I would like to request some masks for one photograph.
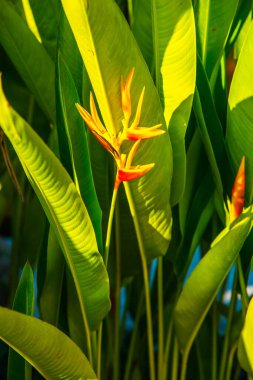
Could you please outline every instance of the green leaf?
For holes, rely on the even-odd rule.
[[[193,94],[194,93],[196,72],[196,48],[195,27],[192,3],[190,0],[183,1],[179,0],[169,2],[166,0],[152,0],[153,41],[155,76],[155,81],[164,110],[164,115],[169,132],[173,149],[173,174],[171,196],[171,201],[172,205],[176,204],[181,197],[184,190],[186,163],[184,139],[191,110]]]
[[[205,70],[198,55],[197,76],[197,88],[194,99],[194,110],[204,146],[212,171],[214,181],[223,207],[223,183],[226,184],[226,178],[234,178],[230,172],[230,167],[226,152],[222,126],[216,111]],[[231,190],[229,189],[229,194]]]
[[[34,281],[32,268],[30,266],[27,262],[23,269],[15,296],[13,304],[13,309],[20,312],[24,313],[28,315],[33,315],[34,311]],[[9,349],[8,366],[8,374],[7,376],[8,380],[23,380],[25,377],[25,375],[27,364],[24,359],[16,352],[11,348]]]
[[[163,106],[166,123],[169,129],[173,150],[173,172],[171,201],[172,205],[176,204],[183,194],[185,183],[186,162],[184,140],[191,109],[194,90],[195,88],[196,66],[196,49],[195,26],[192,2],[189,0],[184,1],[178,0],[171,2],[164,0],[152,0],[153,41],[155,76],[155,81],[161,101]]]
[[[87,73],[83,74],[85,69],[81,56],[71,29],[68,21],[64,12],[62,10],[59,24],[58,39],[57,43],[58,45],[58,51],[62,56],[70,72],[75,83],[76,88],[80,99],[86,94],[82,93],[86,91],[85,85],[83,75],[88,77]],[[90,91],[90,85],[89,88]],[[89,102],[86,103],[89,104]]]
[[[205,113],[202,107],[203,102],[203,98],[201,98],[197,88],[196,90],[194,100],[194,111],[199,129],[201,134],[201,136],[210,165],[214,181],[216,185],[216,188],[220,198],[220,201],[223,205],[223,187],[221,178],[215,155],[213,148],[212,142],[209,133],[209,129],[206,125],[211,126],[212,123]]]
[[[16,68],[22,78],[25,82],[27,86],[32,92],[38,102],[51,121],[55,121],[55,109],[54,86],[54,65],[43,46],[39,43],[26,24],[10,4],[5,0],[1,1],[0,24],[0,41]]]
[[[85,356],[77,346],[64,334],[56,328],[35,318],[10,310],[6,308],[0,307],[0,338],[21,355],[47,379],[70,379],[74,380],[97,379],[93,371],[90,364]]]
[[[0,124],[5,133],[10,140],[33,187],[55,232],[74,280],[84,320],[87,318],[91,329],[95,329],[106,314],[110,308],[108,276],[102,259],[98,251],[95,235],[87,210],[74,184],[60,162],[40,138],[31,128],[10,106],[1,90],[0,95]]]
[[[139,49],[126,21],[115,3],[111,0],[105,1],[101,0],[87,1],[79,0],[74,3],[65,0],[61,1],[78,45],[93,87],[104,122],[109,132],[113,134],[121,129],[123,115],[120,98],[120,85],[121,77],[126,78],[132,68],[135,67],[134,76],[131,89],[132,109],[135,111],[142,88],[146,88],[141,121],[141,125],[150,126],[161,122],[165,128],[165,123],[159,98],[151,77]],[[165,254],[169,243],[171,231],[171,213],[168,201],[170,194],[170,184],[172,173],[172,155],[169,135],[163,135],[152,140],[143,142],[138,150],[133,165],[155,162],[155,168],[139,180],[134,182],[130,185],[135,208],[141,230],[141,238],[146,251],[146,257],[150,259],[159,255]],[[159,186],[162,181],[163,187]]]
[[[153,58],[153,44],[152,25],[151,4],[151,0],[133,0],[133,23],[131,27],[132,31],[145,60],[149,68],[150,72],[152,72]]]
[[[102,217],[100,208],[95,190],[92,174],[85,126],[82,119],[75,106],[75,103],[80,103],[76,88],[73,79],[69,70],[60,53],[59,52],[57,70],[58,68],[57,85],[57,123],[59,144],[62,161],[66,168],[69,168],[68,173],[73,173],[72,177],[80,193],[88,211],[90,217],[96,234],[99,250],[102,251],[102,238],[101,223]]]
[[[202,62],[206,70],[209,79],[217,63],[219,63],[229,32],[231,25],[237,9],[238,0],[233,0],[228,2],[224,0],[219,1],[215,0],[199,0],[195,11],[198,36],[200,44],[199,52],[201,56]]]
[[[44,0],[43,6],[35,0],[29,0],[30,5],[38,28],[43,44],[53,60],[56,61],[56,49],[58,29],[59,22],[60,18],[61,8],[60,0]]]
[[[45,321],[56,326],[58,325],[59,316],[61,299],[62,293],[62,289],[65,265],[64,264],[64,258],[61,251],[58,240],[53,231],[52,227],[50,227],[48,235],[48,241],[47,248],[46,252],[41,252],[46,256],[45,269],[45,277],[43,283],[39,300],[40,310],[40,314]]]
[[[183,281],[198,244],[199,244],[214,211],[214,201],[213,197],[214,191],[214,185],[211,176],[210,171],[207,170],[205,173],[201,173],[201,180],[200,184],[196,189],[189,208],[181,242],[177,250],[175,270],[179,278]]]
[[[246,205],[252,204],[253,198],[253,158],[252,154],[253,138],[253,115],[252,111],[253,105],[253,85],[252,76],[253,54],[253,23],[252,23],[241,51],[236,67],[231,85],[228,102],[229,104],[227,118],[227,127],[226,142],[229,154],[233,165],[234,175],[235,175],[239,167],[243,154],[246,159],[246,178],[245,201]]]
[[[252,299],[249,304],[243,329],[241,333],[238,345],[238,357],[240,364],[245,371],[252,376],[253,376],[253,352],[252,348],[253,336],[253,299]]]
[[[179,344],[180,350],[184,352],[188,352],[196,336],[207,313],[229,271],[236,259],[245,240],[251,229],[252,219],[252,214],[244,214],[231,229],[226,228],[216,239],[209,251],[203,258],[192,273],[185,285],[177,303],[174,314],[174,320],[176,332]]]
[[[191,1],[187,0],[183,2],[179,0],[171,2],[164,0],[152,0],[154,50],[155,70],[155,80],[162,104],[163,104],[166,123],[168,127],[173,114],[186,99],[193,95],[195,86],[196,68],[196,48],[194,15]],[[181,125],[185,130],[189,118],[191,105],[181,116],[185,125]]]

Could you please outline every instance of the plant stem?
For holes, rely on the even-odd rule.
[[[132,333],[130,345],[128,352],[128,355],[125,369],[124,380],[129,380],[130,378],[131,371],[131,367],[133,359],[134,350],[136,342],[138,330],[139,323],[143,306],[144,300],[144,291],[142,291],[140,299],[138,304],[138,308],[136,313],[135,320],[134,328]]]
[[[163,315],[164,311],[163,298],[163,257],[159,257],[158,260],[157,284],[158,296],[158,360],[157,377],[159,380],[163,380],[163,368],[164,346],[164,319]]]
[[[167,334],[165,347],[164,354],[164,359],[163,364],[164,368],[163,370],[164,380],[168,379],[167,378],[167,376],[168,360],[170,345],[171,345],[172,333],[172,328],[173,326],[172,319],[171,317],[168,329],[168,333]]]
[[[218,329],[217,322],[217,306],[216,301],[215,301],[212,308],[212,380],[216,380],[217,378],[217,327]]]
[[[121,271],[120,256],[119,233],[119,223],[116,222],[115,226],[116,242],[116,270],[115,277],[116,275],[115,282],[115,308],[114,331],[114,357],[113,376],[113,380],[118,380],[120,372],[120,298],[121,276]],[[117,222],[119,219],[119,211],[117,207],[115,211],[115,215]]]
[[[182,357],[181,372],[180,380],[185,380],[186,378],[187,366],[189,354],[191,346],[189,344],[185,350]]]
[[[92,331],[90,335],[91,335],[91,345],[92,351],[93,363],[94,369],[97,365],[97,345],[96,332]]]
[[[113,219],[116,203],[117,196],[118,192],[118,187],[114,187],[111,203],[111,204],[108,221],[106,238],[105,249],[104,258],[104,262],[107,269],[108,262],[109,252],[110,245],[111,235],[113,220]]]
[[[145,251],[142,238],[138,219],[136,213],[134,203],[132,197],[131,191],[128,183],[124,182],[125,189],[134,225],[140,252],[144,283],[144,287],[146,307],[147,329],[148,342],[149,362],[150,376],[150,380],[155,380],[155,364],[153,347],[154,347],[153,335],[151,305],[149,283],[149,277],[147,263],[145,255]]]
[[[248,297],[246,285],[243,272],[240,256],[239,256],[237,260],[237,266],[238,276],[241,292],[241,296],[242,308],[244,317],[245,317],[248,305],[249,300]]]
[[[224,380],[225,372],[227,364],[227,357],[229,345],[229,340],[232,323],[232,320],[236,302],[236,295],[237,297],[236,291],[237,277],[236,272],[235,272],[232,290],[232,294],[229,309],[226,330],[224,340],[222,353],[221,357],[221,361],[219,375],[219,380]]]
[[[237,348],[237,344],[234,344],[231,349],[228,356],[228,360],[226,374],[225,380],[231,380],[231,375],[233,363],[235,353]]]
[[[179,351],[177,339],[176,335],[174,334],[173,346],[172,367],[172,371],[171,380],[177,380],[178,378],[178,367]],[[164,378],[165,380],[167,379],[165,378]]]
[[[109,253],[110,244],[112,228],[114,212],[115,208],[118,191],[118,187],[114,187],[111,203],[108,221],[106,239],[105,248],[104,259],[105,267],[107,268]],[[99,380],[101,379],[101,364],[102,344],[102,338],[103,322],[101,322],[98,331],[97,355],[97,376]]]
[[[196,352],[198,365],[199,373],[199,380],[204,380],[205,378],[204,372],[203,363],[201,352],[200,343],[198,337],[195,341]]]

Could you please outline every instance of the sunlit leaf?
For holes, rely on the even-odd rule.
[[[239,341],[238,348],[238,358],[241,365],[244,370],[248,372],[252,377],[253,375],[253,352],[252,348],[253,336],[253,299],[252,299],[248,307],[248,308],[244,325]]]
[[[75,283],[82,312],[83,318],[87,318],[91,329],[96,328],[101,320],[106,314],[110,307],[108,276],[100,254],[98,250],[94,231],[86,208],[74,184],[60,162],[46,145],[25,121],[12,109],[1,91],[0,96],[0,125],[10,140],[33,187],[42,205],[58,239]]]
[[[68,337],[55,327],[40,320],[5,308],[0,307],[0,338],[21,355],[47,379],[70,379],[74,380],[79,379],[81,380],[96,379],[96,376],[93,371],[90,364],[85,356],[77,346]]]
[[[252,214],[245,215],[230,229],[226,229],[215,239],[215,243],[203,258],[194,270],[185,285],[176,305],[174,316],[175,327],[180,349],[182,351],[187,351],[191,347],[192,343],[196,336],[204,319],[212,304],[219,289],[236,259],[245,240],[251,229],[252,219]]]
[[[104,122],[109,132],[113,134],[121,129],[123,114],[120,99],[120,86],[121,76],[125,80],[131,69],[135,68],[134,77],[131,89],[132,109],[136,109],[137,102],[144,85],[146,89],[143,107],[144,111],[141,116],[141,125],[149,126],[161,123],[165,129],[165,123],[158,95],[151,77],[125,19],[114,2],[110,0],[105,2],[101,0],[87,1],[79,0],[74,3],[62,0],[63,7],[70,24],[89,75]],[[142,164],[155,163],[155,168],[139,180],[133,181],[130,185],[136,211],[138,216],[141,234],[147,258],[151,259],[166,252],[170,238],[171,228],[171,213],[168,201],[170,193],[170,183],[172,172],[172,155],[169,136],[163,135],[151,140],[143,142],[138,150],[134,164]],[[163,180],[163,186],[158,185]]]
[[[245,204],[248,205],[252,203],[253,197],[253,158],[252,154],[253,138],[253,115],[252,111],[253,105],[253,85],[252,76],[253,54],[253,23],[252,23],[241,51],[238,62],[236,67],[231,85],[228,102],[229,104],[227,118],[227,131],[226,140],[227,146],[232,162],[235,176],[243,156],[245,156],[246,170],[246,183]]]

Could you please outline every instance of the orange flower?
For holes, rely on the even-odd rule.
[[[230,217],[230,222],[234,221],[242,212],[244,204],[245,186],[245,157],[243,156],[236,176],[232,191],[232,201],[229,207]]]
[[[116,177],[115,186],[117,188],[121,182],[127,181],[131,181],[139,178],[144,175],[150,170],[154,167],[154,163],[143,165],[132,166],[132,162],[135,154],[139,146],[141,140],[137,140],[133,146],[132,147],[128,155],[128,156],[122,154],[120,163],[118,165],[118,169]]]
[[[90,94],[90,113],[86,111],[83,107],[78,104],[75,105],[83,119],[91,131],[102,145],[112,154],[116,162],[117,168],[117,173],[115,185],[117,188],[121,182],[134,180],[144,175],[153,168],[154,164],[132,166],[132,160],[140,144],[140,141],[158,136],[166,132],[160,129],[162,123],[151,127],[139,127],[141,112],[145,89],[145,86],[141,93],[138,103],[134,119],[129,128],[129,122],[132,114],[131,97],[130,90],[134,72],[134,67],[130,72],[125,83],[121,79],[121,105],[124,117],[122,121],[123,129],[119,132],[117,136],[111,136],[101,121],[98,114],[92,94]],[[120,152],[122,143],[127,140],[136,141],[127,155]]]

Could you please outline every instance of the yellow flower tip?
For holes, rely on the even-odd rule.
[[[238,170],[232,190],[232,200],[230,208],[230,223],[234,220],[242,213],[244,205],[245,187],[245,156],[243,156]]]
[[[82,106],[77,103],[75,104],[78,111],[85,122],[92,131],[95,127],[96,128],[94,121],[92,117]]]
[[[140,141],[142,140],[137,140],[133,146],[132,147],[127,157],[126,164],[125,163],[125,168],[130,168],[135,154],[140,144]]]
[[[126,132],[126,138],[129,140],[134,141],[139,139],[142,140],[148,139],[156,137],[165,133],[165,131],[161,129],[158,129],[160,125],[152,127],[149,128],[147,127],[137,127],[133,129],[128,129]]]
[[[131,100],[130,91],[132,80],[134,73],[134,68],[132,68],[126,80],[126,82],[125,84],[122,77],[121,80],[121,101],[122,109],[124,116],[125,120],[129,121],[131,114]]]
[[[134,120],[131,125],[130,128],[131,129],[137,128],[140,122],[141,112],[144,97],[145,89],[145,85],[142,90],[141,95],[140,95],[137,107],[136,114]]]

